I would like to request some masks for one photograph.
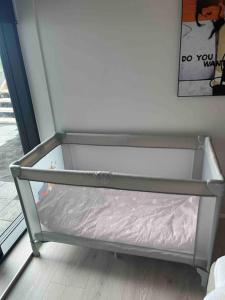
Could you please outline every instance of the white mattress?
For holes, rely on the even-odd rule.
[[[78,236],[107,241],[153,248],[164,250],[176,251],[188,253],[193,253],[196,228],[198,206],[200,197],[192,196],[176,195],[118,190],[99,188],[66,186],[64,185],[53,185],[47,184],[41,191],[40,201],[36,204],[41,224],[43,230],[58,232],[71,235]]]

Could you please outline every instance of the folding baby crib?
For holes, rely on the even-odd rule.
[[[224,180],[219,168],[209,137],[198,136],[194,137],[121,134],[65,133],[57,133],[22,158],[11,165],[11,171],[16,184],[28,230],[34,255],[39,255],[39,243],[50,241],[65,243],[102,249],[117,252],[137,255],[189,264],[204,270],[208,271],[210,266],[221,201],[224,194]]]

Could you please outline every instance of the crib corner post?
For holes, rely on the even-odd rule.
[[[202,269],[198,268],[196,268],[197,273],[200,275],[201,279],[201,286],[206,289],[207,288],[209,273],[206,271]]]
[[[40,257],[40,253],[39,250],[41,243],[37,241],[31,241],[31,245],[33,253],[33,256],[36,257]]]

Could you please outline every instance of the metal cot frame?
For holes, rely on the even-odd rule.
[[[145,135],[123,134],[105,134],[83,133],[57,133],[53,136],[39,145],[21,159],[11,164],[10,168],[14,178],[31,242],[33,253],[35,256],[39,256],[39,247],[42,242],[58,242],[89,247],[123,253],[137,255],[189,264],[207,271],[209,271],[218,221],[221,203],[224,193],[224,180],[222,175],[209,137],[199,136],[165,136]],[[48,232],[42,231],[38,217],[30,184],[30,181],[46,182],[59,184],[79,186],[99,187],[128,190],[173,194],[194,195],[204,197],[216,197],[210,244],[210,249],[207,257],[204,261],[196,256],[196,237],[194,254],[187,254],[178,252],[135,246],[124,244],[91,239],[63,234],[56,232]],[[193,172],[191,180],[187,180],[156,178],[131,175],[107,172],[98,172],[70,170],[56,170],[37,169],[31,167],[56,147],[63,144],[72,144],[106,146],[114,146],[181,149],[190,149],[195,151]],[[202,171],[204,154],[208,156],[210,161],[210,173],[212,178],[205,180],[202,179]],[[200,214],[198,214],[197,227],[198,228]]]

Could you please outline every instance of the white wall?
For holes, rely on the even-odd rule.
[[[177,98],[177,86],[179,51],[181,7],[181,0],[166,1],[162,0],[41,0],[34,1],[27,0],[15,0],[19,34],[31,88],[36,115],[42,138],[55,130],[53,124],[55,118],[56,130],[83,131],[150,132],[165,132],[202,133],[212,135],[217,151],[225,174],[225,97],[183,98]],[[51,117],[51,102],[53,106],[54,117]],[[35,20],[34,7],[36,7],[36,25]],[[38,32],[40,39],[38,43]]]
[[[46,81],[45,66],[43,63],[43,58],[39,41],[38,37],[34,11],[33,7],[32,0],[15,0],[14,3],[15,12],[18,23],[18,29],[22,52],[26,69],[33,102],[34,110],[40,135],[42,140],[48,137],[54,133],[54,123],[53,118],[52,111],[49,99],[49,95],[48,82]]]

